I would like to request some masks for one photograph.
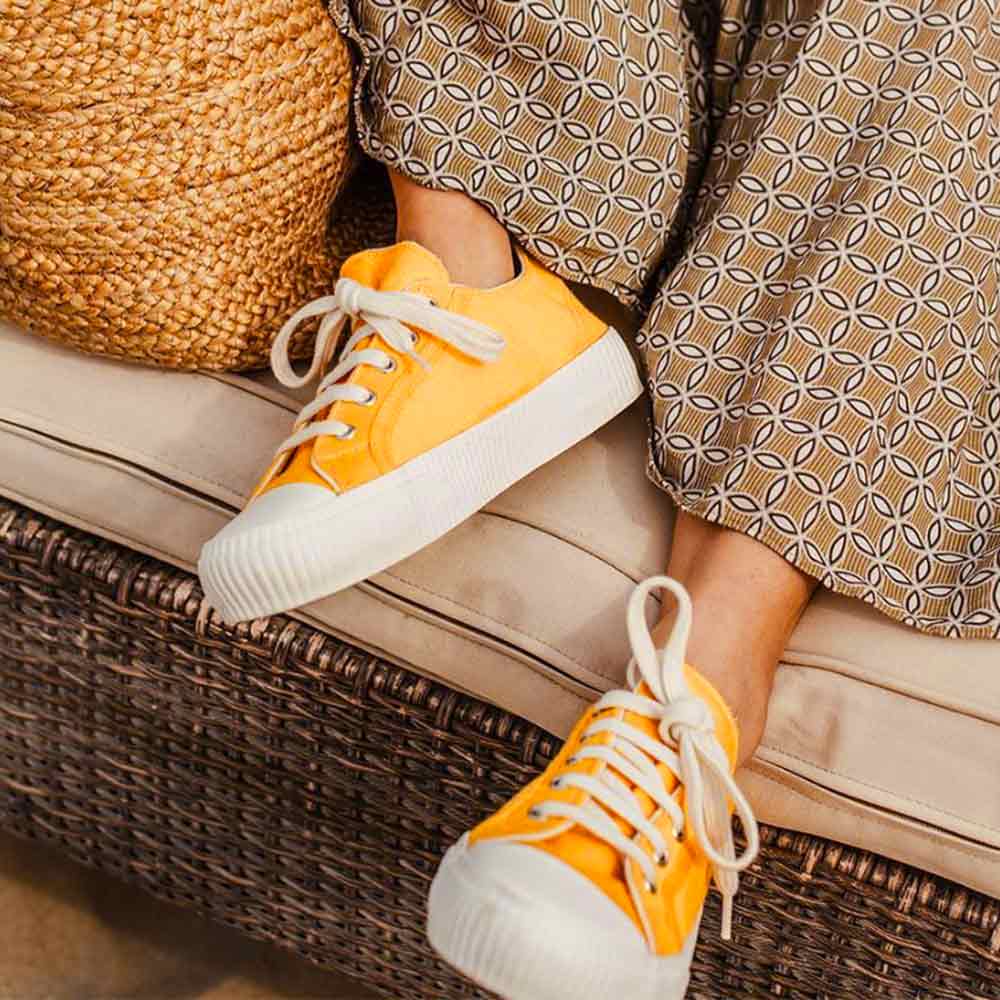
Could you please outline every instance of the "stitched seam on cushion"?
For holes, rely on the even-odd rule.
[[[51,437],[31,428],[22,428],[0,418],[0,429],[5,425],[13,429],[9,434],[43,447],[50,452],[56,451],[82,461],[123,472],[148,484],[153,484],[179,498],[184,498],[213,509],[224,507],[226,511],[233,512],[237,509],[224,501],[191,487],[183,485],[168,477],[123,458],[94,449],[89,449]]]
[[[527,667],[544,679],[555,684],[559,689],[575,698],[583,700],[585,696],[576,688],[587,688],[587,697],[593,698],[602,692],[545,661],[539,656],[516,645],[511,641],[490,634],[444,612],[425,607],[412,598],[399,594],[369,579],[355,585],[369,596],[374,596],[383,604],[393,601],[419,610],[405,612],[420,621],[440,629],[440,622],[445,620],[462,631],[454,633],[462,638],[490,651],[497,652],[497,647],[504,647],[499,651],[507,657]],[[422,676],[432,676],[454,686],[443,674],[427,673],[409,661],[405,661]],[[497,703],[471,689],[462,689],[473,697]],[[580,711],[585,710],[594,700],[583,702]],[[535,670],[536,665],[552,673],[548,674]],[[320,624],[321,630],[328,630],[327,626]],[[391,575],[384,572],[378,576]],[[551,732],[546,725],[541,727]],[[316,617],[313,622],[322,621]],[[355,643],[362,641],[355,638]]]
[[[83,519],[77,514],[59,505],[40,498],[32,498],[7,487],[0,487],[0,496],[6,497],[32,510],[36,510],[33,504],[38,503],[46,509],[38,512],[48,516],[56,517],[68,527],[83,531],[98,537],[109,538],[139,554],[151,553],[152,556],[172,566],[178,566],[178,557],[139,538],[117,531],[110,531],[102,535],[98,531],[87,528],[76,527]]]
[[[117,530],[103,530],[95,526],[93,521],[47,500],[30,497],[15,490],[0,486],[0,496],[5,496],[33,510],[37,504],[68,525],[96,536],[110,539],[143,554],[150,554],[164,562],[190,573],[194,573],[194,564],[160,548],[139,537]],[[461,640],[509,658],[534,671],[534,665],[515,658],[519,655],[537,660],[533,655],[515,647],[509,652],[498,648],[511,646],[506,641],[477,631],[474,627],[454,619],[450,619],[463,631],[456,633]],[[301,609],[294,609],[287,614],[326,635],[340,636],[360,649],[378,649],[377,644],[365,644],[363,640],[316,617],[301,613]],[[584,699],[579,691],[561,681],[584,687],[584,683],[539,660],[538,665],[552,670],[555,676],[538,672],[538,676],[575,698]],[[368,596],[385,605],[385,598],[408,604],[412,602],[367,580],[357,586]],[[444,675],[425,670],[406,658],[395,656],[394,660],[419,675],[454,687],[454,683]],[[429,627],[440,629],[440,614],[428,610],[429,618],[414,617]],[[466,695],[483,700],[484,696],[472,689],[460,688]],[[163,491],[163,481],[145,480],[146,484]],[[217,509],[211,504],[205,504],[206,509]],[[383,651],[381,655],[395,655]],[[128,474],[133,470],[123,469]]]
[[[751,765],[749,768],[756,777],[770,782],[783,790],[804,800],[811,806],[817,806],[838,813],[839,809],[827,802],[818,802],[789,781],[783,781],[771,774],[759,770]],[[872,816],[865,814],[863,822],[870,822],[894,834],[899,834],[898,827],[877,815]],[[979,852],[969,847],[958,844],[949,843],[948,847],[973,860],[982,861]],[[961,834],[935,827],[932,831],[941,836],[962,838]],[[808,781],[810,780],[778,765],[773,765],[793,779]],[[831,789],[827,789],[815,782],[809,782],[816,789],[836,795],[844,795]],[[863,808],[874,810],[879,808],[858,800]],[[984,843],[981,849],[996,852],[996,848]],[[874,850],[865,848],[856,848],[863,850]],[[904,817],[912,822],[912,818]],[[882,853],[877,850],[872,853]],[[850,799],[849,795],[844,797]]]
[[[493,624],[536,642],[545,649],[557,654],[587,674],[614,683],[613,678],[595,671],[538,636],[504,622],[444,594],[423,586],[401,575],[387,571],[387,575],[419,591],[450,603]],[[573,545],[577,550],[597,559],[630,581],[635,582],[633,578],[599,556],[575,543],[566,541],[546,530],[506,516],[487,511],[479,512],[532,530],[539,531],[551,538]],[[79,442],[66,441],[67,446],[92,452],[116,461],[130,461],[111,452],[97,449],[91,449]],[[223,483],[205,478],[206,482],[233,493],[237,492]],[[22,427],[26,431],[41,434],[57,441],[61,439],[29,427]],[[178,472],[182,470],[160,458],[163,465]],[[44,421],[43,416],[26,411],[28,415]],[[21,426],[10,421],[14,427]],[[6,422],[1,416],[0,422]]]
[[[772,775],[758,770],[751,765],[750,770],[758,777],[777,785],[786,791],[801,798],[812,805],[818,804],[824,808],[836,811],[833,806],[828,803],[817,803],[802,791],[785,782],[779,780]],[[67,520],[79,520],[79,516],[58,505],[47,501],[36,500],[36,502],[44,503],[47,508],[64,514]],[[152,550],[158,553],[162,551],[151,545],[147,542],[120,532],[115,532],[116,537],[124,539],[133,539],[137,545],[148,551]],[[865,821],[873,823],[891,832],[898,832],[893,825],[877,816],[866,816]],[[954,849],[972,859],[981,860],[976,852],[960,845],[949,845]],[[767,743],[762,747],[798,760],[807,764],[811,763],[803,758],[797,758],[796,755],[780,751]],[[31,500],[17,491],[9,491],[12,498],[30,505]],[[162,558],[165,562],[173,563],[176,558],[163,551]],[[972,826],[992,832],[991,828],[968,820]],[[807,782],[808,778],[787,771],[785,772]],[[861,803],[871,809],[880,808],[868,803]],[[839,773],[819,767],[819,770],[834,774]],[[833,789],[824,789],[833,794],[842,794]],[[953,836],[962,836],[952,831],[943,831]],[[764,760],[763,763],[778,767],[781,766]],[[987,845],[983,845],[985,849],[995,849]],[[162,487],[162,484],[152,483],[151,485]],[[816,788],[823,789],[823,786],[816,784]],[[942,814],[949,815],[946,811],[941,810]]]
[[[924,703],[932,707],[969,717],[993,725],[1000,725],[1000,720],[985,715],[973,706],[958,707],[958,702],[945,703],[946,694],[924,687],[908,687],[898,680],[883,683],[865,676],[863,669],[850,660],[786,649],[780,662],[790,667],[827,672],[854,682],[886,691]],[[789,659],[790,655],[801,659]],[[995,640],[982,640],[989,643]]]
[[[607,681],[612,682],[612,678],[598,673],[539,637],[505,623],[480,610],[460,602],[449,596],[432,590],[396,573],[386,571],[385,575],[390,577],[425,594],[444,600],[455,606],[491,623],[537,643],[546,649],[558,655],[591,676],[595,676]]]
[[[825,767],[797,754],[781,749],[768,742],[761,746],[766,750],[797,761],[823,773],[837,777],[862,787],[881,792],[898,800],[926,808],[943,816],[947,816],[978,829],[989,832],[995,836],[1000,832],[997,828],[969,819],[951,811],[934,806],[925,801],[898,793],[879,785],[846,775],[842,772],[831,768]]]
[[[104,456],[109,459],[128,463],[137,468],[144,468],[140,460],[144,458],[161,464],[164,468],[181,476],[191,476],[190,470],[185,470],[157,454],[129,450],[132,455],[139,456],[140,462],[133,457],[120,454],[115,451],[112,443],[97,435],[93,439],[103,447],[93,447],[77,439],[63,436],[41,428],[19,423],[15,418],[6,418],[3,413],[20,413],[40,421],[44,425],[53,426],[44,416],[25,410],[16,411],[8,410],[0,410],[0,422],[14,428],[64,444],[68,447]],[[197,478],[204,482],[233,494],[239,495],[238,491],[226,483],[200,475]],[[181,481],[176,480],[178,487],[198,493],[196,487],[185,487]],[[148,469],[151,474],[156,475],[154,470]]]
[[[564,542],[595,558],[634,584],[638,584],[644,576],[642,570],[636,577],[622,569],[605,556],[585,543],[585,537],[582,532],[568,531],[556,531],[515,515],[487,507],[478,512],[483,514],[537,531],[555,540]]]
[[[997,831],[991,827],[948,810],[936,807],[921,799],[900,794],[877,784],[850,777],[840,771],[820,765],[800,755],[781,749],[770,743],[764,743],[763,748],[781,756],[797,761],[821,772],[885,794],[905,802],[924,807],[943,816],[948,816],[972,827],[995,835]],[[524,631],[516,629],[480,611],[396,574],[388,573],[392,577],[422,592],[445,600],[495,624],[532,639],[543,647],[559,654],[588,674],[594,675],[594,671],[540,638]],[[76,519],[77,515],[59,505],[44,501],[49,508],[63,513],[68,517]],[[116,467],[128,474],[141,474],[142,470],[136,470],[116,463]],[[129,537],[147,548],[155,548],[145,541],[116,532],[119,537]],[[149,484],[161,489],[165,484],[154,481]],[[169,555],[164,553],[166,561],[170,561]],[[880,808],[873,804],[869,804],[869,808]],[[115,455],[101,457],[114,459]],[[595,674],[609,681],[604,675]],[[199,498],[187,493],[193,499]],[[762,775],[770,780],[770,776]]]
[[[292,397],[285,396],[279,389],[254,383],[252,379],[230,373],[214,372],[196,372],[188,373],[196,378],[205,378],[233,388],[254,398],[292,413],[296,413],[303,407]],[[272,398],[273,395],[279,399]]]

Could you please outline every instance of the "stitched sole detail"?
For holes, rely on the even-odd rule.
[[[601,339],[531,391],[477,425],[373,481],[339,495],[316,488],[309,501],[276,522],[250,525],[238,517],[202,548],[198,569],[206,597],[228,623],[241,621],[295,608],[356,584],[420,550],[472,515],[505,489],[590,434],[617,415],[641,394],[643,386],[631,355],[618,333],[610,328]]]
[[[477,848],[469,848],[467,835],[448,851],[434,880],[429,897],[427,933],[430,943],[442,958],[474,982],[508,1000],[683,1000],[699,926],[693,928],[682,952],[665,958],[650,953],[637,927],[628,946],[601,931],[600,921],[588,922],[581,887],[565,880],[576,879],[594,892],[593,907],[604,910],[611,902],[577,873],[549,855],[534,852],[553,864],[550,879],[541,865],[527,873],[513,861],[505,883],[491,867],[477,864]],[[571,899],[560,899],[559,884],[564,884]]]

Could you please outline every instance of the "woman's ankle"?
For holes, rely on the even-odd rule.
[[[816,581],[792,566],[779,555],[748,536],[681,511],[677,516],[668,573],[687,587],[695,609],[688,650],[691,664],[710,681],[733,711],[740,729],[739,763],[747,763],[763,738],[775,673],[789,639],[816,586]],[[654,634],[661,640],[668,634],[674,609],[667,606]]]
[[[476,288],[491,288],[511,280],[515,274],[514,253],[508,233],[487,210],[462,193],[442,191],[422,187],[394,171],[390,172],[397,213],[396,240],[410,240],[423,246],[441,259],[454,282]]]
[[[739,734],[738,767],[750,760],[763,738],[774,677],[776,660],[757,656],[751,660],[734,649],[708,647],[696,641],[689,644],[688,657],[690,665],[715,688],[736,719]],[[665,643],[674,625],[673,610],[668,610],[652,630],[654,641],[658,646]]]

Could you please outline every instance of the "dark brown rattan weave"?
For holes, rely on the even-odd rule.
[[[185,573],[0,500],[0,813],[7,830],[57,843],[70,855],[253,935],[294,949],[315,963],[344,970],[391,999],[483,997],[431,958],[422,933],[425,890],[443,847],[544,766],[557,742],[537,727],[282,616],[229,631],[206,611],[196,579]],[[707,913],[690,995],[697,1000],[774,996],[831,1000],[868,997],[968,1000],[1000,997],[1000,903],[902,865],[814,838],[767,828],[763,853],[737,901],[736,940],[727,946],[718,941],[718,908],[714,898]]]

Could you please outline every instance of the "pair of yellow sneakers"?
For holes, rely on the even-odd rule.
[[[476,290],[454,284],[437,257],[412,242],[356,255],[346,263],[332,295],[305,306],[284,326],[271,351],[274,374],[290,388],[320,378],[315,399],[303,409],[245,510],[204,547],[198,567],[207,598],[229,622],[295,608],[366,579],[434,541],[520,478],[597,429],[639,397],[643,385],[622,337],[582,306],[562,281],[522,254],[516,278],[494,289]],[[586,713],[549,769],[449,851],[434,881],[429,900],[428,931],[431,944],[460,971],[510,1000],[680,999],[684,994],[703,904],[713,875],[726,900],[725,933],[737,875],[756,852],[756,829],[749,808],[732,779],[737,739],[735,722],[715,690],[683,662],[691,605],[682,587],[667,578],[655,578],[635,589],[627,620],[634,653],[627,690],[609,692]],[[680,602],[676,629],[662,652],[655,649],[644,618],[647,596],[663,586]],[[290,337],[305,318],[321,319],[312,365],[298,377],[287,359]],[[730,830],[735,806],[750,837],[747,851],[736,857]]]

